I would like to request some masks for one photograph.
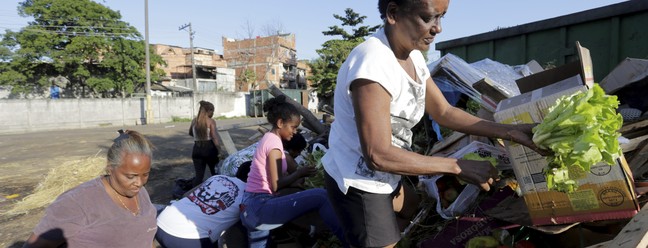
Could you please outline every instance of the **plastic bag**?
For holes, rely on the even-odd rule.
[[[460,192],[455,201],[450,204],[447,208],[443,208],[441,204],[441,197],[436,183],[439,178],[445,175],[437,175],[433,176],[423,176],[419,177],[421,183],[425,185],[428,195],[436,200],[436,211],[445,219],[452,219],[466,212],[475,200],[479,194],[481,189],[477,186],[472,184],[467,184],[464,189]]]

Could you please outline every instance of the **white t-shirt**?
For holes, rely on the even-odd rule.
[[[412,79],[399,64],[384,33],[384,29],[380,29],[376,33],[354,49],[341,67],[337,79],[334,101],[335,120],[331,127],[329,139],[329,149],[322,161],[327,172],[338,184],[341,191],[346,193],[350,186],[367,192],[378,193],[390,193],[395,190],[400,180],[400,175],[371,170],[366,164],[362,154],[351,97],[350,84],[357,79],[368,79],[381,85],[391,95],[390,108],[390,115],[392,131],[392,145],[404,149],[411,150],[412,133],[411,128],[419,122],[424,113],[425,107],[425,81],[431,75],[421,52],[417,50],[412,51],[409,55],[413,62],[417,76],[417,80]]]
[[[187,239],[199,239],[209,237],[212,242],[216,242],[222,232],[236,223],[239,219],[239,208],[246,184],[242,181],[235,177],[229,177],[220,175],[216,175],[209,178],[191,193],[187,196],[167,207],[161,212],[157,219],[157,226],[172,236]]]

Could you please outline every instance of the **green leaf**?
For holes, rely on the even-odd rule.
[[[617,138],[621,135],[618,131],[622,124],[622,117],[616,111],[619,104],[616,97],[607,95],[597,83],[589,90],[562,97],[550,108],[542,123],[533,128],[533,141],[538,147],[551,150],[554,154],[545,158],[549,164],[544,171],[549,189],[564,192],[571,192],[577,189],[576,179],[570,177],[569,170],[588,171],[591,166],[603,161],[610,165],[615,164],[615,159],[620,156],[621,152]]]

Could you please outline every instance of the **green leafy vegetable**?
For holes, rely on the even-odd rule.
[[[554,151],[553,155],[547,156],[548,166],[544,171],[549,189],[564,192],[572,192],[577,188],[576,181],[568,175],[570,170],[589,171],[592,165],[602,162],[612,165],[622,152],[617,139],[621,135],[618,131],[622,125],[622,116],[616,112],[619,103],[616,96],[606,95],[603,89],[597,84],[587,91],[576,93],[570,96],[565,96],[557,100],[556,104],[548,109],[548,113],[542,122],[537,126],[533,128],[533,141],[540,148]]]
[[[325,154],[325,152],[321,150],[315,150],[312,152],[307,154],[304,159],[305,159],[305,164],[307,165],[311,165],[317,167],[318,169],[322,166],[321,159]]]
[[[322,158],[325,154],[325,152],[321,150],[316,150],[310,153],[309,153],[304,157],[305,161],[302,165],[307,166],[311,165],[316,167],[318,170],[316,174],[312,176],[305,179],[305,185],[308,188],[324,188],[325,181],[324,178],[324,170],[321,161]]]
[[[495,158],[488,156],[483,157],[476,153],[472,152],[473,153],[468,153],[463,156],[462,159],[466,160],[481,161],[487,161],[491,163],[491,165],[496,166],[498,162],[497,161]]]

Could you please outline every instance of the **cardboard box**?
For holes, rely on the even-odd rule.
[[[648,60],[644,59],[626,58],[619,64],[600,82],[600,86],[604,89],[607,94],[612,94],[628,85],[644,80],[648,77]]]
[[[626,58],[611,72],[600,82],[600,86],[604,89],[606,93],[616,95],[621,104],[628,108],[633,108],[645,114],[648,110],[648,98],[645,96],[648,95],[648,60],[644,59]],[[624,117],[625,120],[631,121],[638,117],[630,115]]]
[[[516,80],[516,84],[517,84],[521,94],[535,90],[569,78],[576,75],[579,75],[584,83],[590,88],[594,82],[591,57],[588,49],[581,46],[579,42],[576,42],[576,49],[580,60],[566,64],[562,66],[547,70]]]
[[[625,159],[621,156],[615,165],[599,164],[593,166],[588,173],[572,173],[571,176],[577,180],[579,187],[575,192],[570,194],[553,191],[549,191],[542,171],[547,165],[545,158],[528,148],[515,143],[505,142],[513,163],[513,168],[534,225],[558,224],[611,219],[629,218],[635,215],[639,209]],[[501,101],[494,115],[495,121],[509,124],[532,123],[540,123],[546,114],[549,107],[553,106],[558,98],[578,92],[587,90],[593,83],[589,51],[577,44],[580,60],[577,65],[571,64],[567,65],[563,68],[557,68],[532,75],[537,82],[528,78],[520,81],[529,86],[537,85],[541,88],[525,87],[530,90],[521,95]],[[556,72],[561,75],[548,75]],[[558,80],[550,84],[550,80]]]
[[[497,87],[497,83],[492,81],[490,78],[486,77],[474,83],[472,86],[478,91],[482,94],[482,98],[483,100],[485,95],[489,100],[495,103],[495,107],[499,101],[512,97],[512,95],[508,95],[501,90]]]

